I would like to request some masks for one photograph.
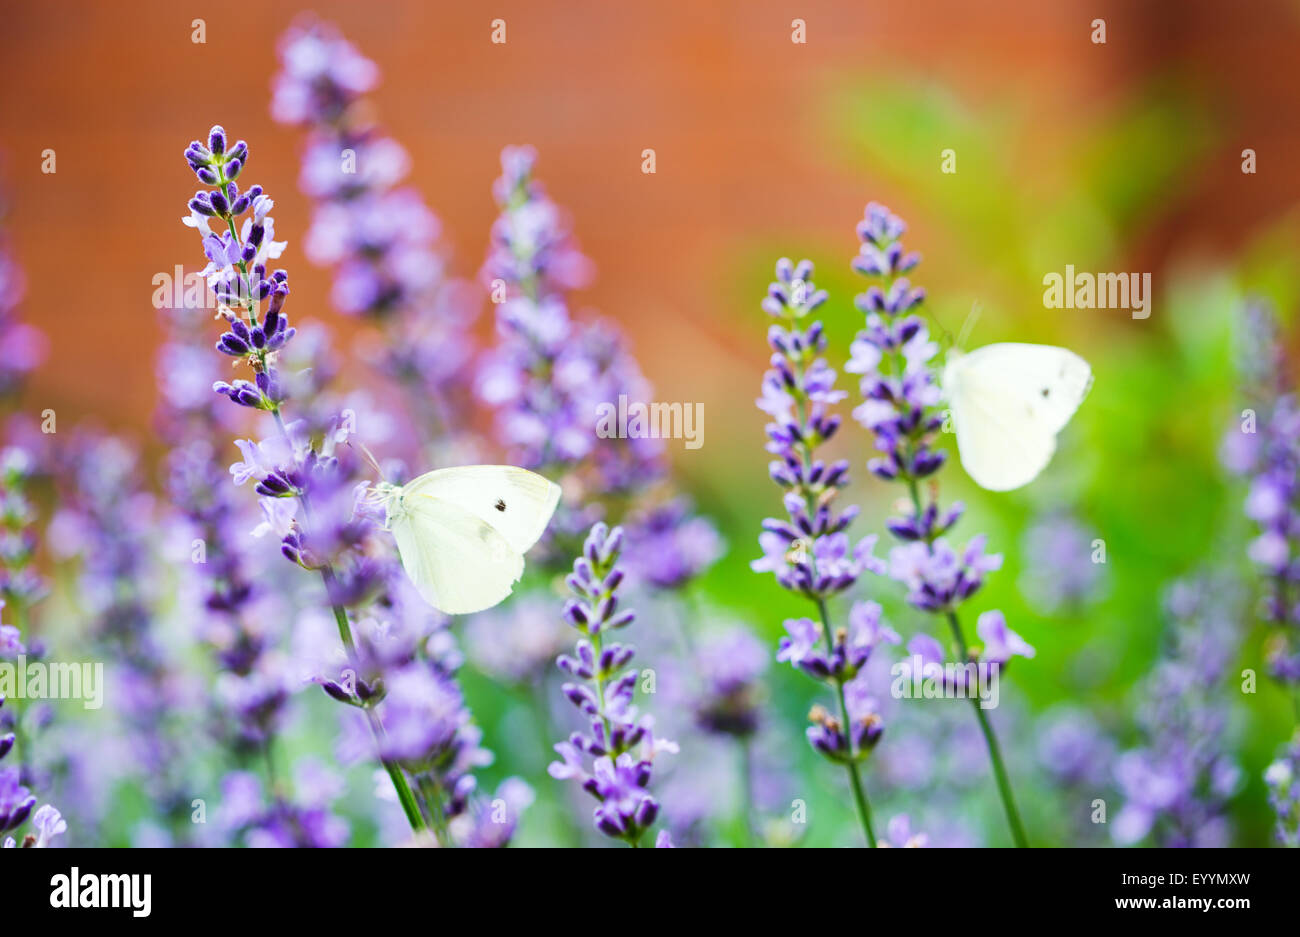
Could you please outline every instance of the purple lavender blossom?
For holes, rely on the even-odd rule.
[[[67,824],[58,810],[49,804],[45,804],[36,810],[31,821],[38,831],[34,848],[44,848],[49,846],[54,837],[61,835],[67,831]]]
[[[372,756],[401,769],[411,780],[414,794],[438,844],[489,848],[508,845],[523,811],[532,800],[531,792],[518,779],[509,779],[489,798],[480,793],[474,771],[493,762],[492,755],[482,746],[482,730],[474,724],[454,674],[462,660],[451,646],[444,619],[430,613],[398,568],[384,588],[385,600],[369,609],[374,616],[357,621],[352,655],[330,662],[311,679],[335,699],[358,708],[364,714],[346,724],[340,748],[343,760]],[[376,734],[371,716],[384,730]]]
[[[1151,837],[1161,845],[1171,847],[1219,847],[1227,844],[1230,833],[1226,806],[1240,784],[1241,771],[1229,754],[1229,717],[1226,681],[1235,650],[1234,604],[1230,588],[1221,582],[1205,579],[1176,582],[1167,592],[1165,604],[1170,626],[1166,650],[1140,689],[1137,719],[1145,744],[1121,754],[1115,764],[1115,777],[1125,802],[1111,825],[1112,838],[1123,846]]]
[[[566,582],[576,597],[565,604],[564,617],[583,637],[577,643],[574,656],[561,655],[556,664],[571,680],[562,685],[563,694],[581,713],[590,726],[554,746],[561,759],[547,768],[553,778],[576,781],[599,802],[592,817],[596,828],[609,837],[622,840],[635,848],[659,815],[660,803],[649,790],[654,758],[661,752],[676,752],[677,745],[654,735],[652,716],[639,714],[634,702],[638,670],[626,669],[636,652],[632,646],[607,640],[609,635],[631,624],[635,616],[631,609],[619,610],[618,589],[625,576],[618,564],[623,544],[623,531],[598,523],[591,530]]]
[[[157,371],[163,400],[154,417],[160,434],[172,447],[165,464],[164,489],[182,517],[190,546],[190,559],[197,576],[187,581],[182,600],[191,605],[198,635],[210,645],[223,671],[215,687],[215,702],[220,712],[218,733],[241,757],[252,751],[270,752],[290,698],[290,684],[282,661],[272,653],[278,634],[266,624],[279,618],[270,612],[267,584],[258,581],[257,570],[266,559],[252,551],[248,535],[254,524],[234,491],[210,438],[232,432],[231,408],[223,406],[211,391],[215,361],[204,350],[207,315],[196,309],[173,309],[163,312],[169,338],[158,354]]]
[[[37,832],[23,837],[21,846],[42,848],[49,845],[53,837],[66,832],[67,826],[57,810],[47,803],[34,811],[37,798],[23,783],[24,775],[19,765],[2,765],[14,748],[16,739],[15,732],[0,732],[0,834],[16,830],[30,819]],[[3,842],[3,848],[12,848],[17,845],[13,837],[6,837]],[[5,697],[0,693],[0,708],[4,707]],[[0,721],[0,729],[5,728],[5,723]]]
[[[524,594],[511,603],[471,617],[465,624],[466,651],[477,668],[497,679],[507,683],[530,684],[539,682],[568,643],[568,630],[555,618],[552,598],[536,594]]]
[[[1249,366],[1244,368],[1245,390],[1254,405],[1242,414],[1241,424],[1225,434],[1222,457],[1229,470],[1250,482],[1243,510],[1259,531],[1246,550],[1262,577],[1266,588],[1260,611],[1262,619],[1276,629],[1267,651],[1270,673],[1279,681],[1293,686],[1300,683],[1300,480],[1300,403],[1290,389],[1278,342],[1276,317],[1265,303],[1249,303],[1243,315],[1250,347]]]
[[[870,203],[858,228],[860,249],[851,266],[874,283],[855,298],[855,305],[866,316],[865,325],[853,341],[846,370],[861,375],[859,388],[864,402],[854,410],[854,418],[872,433],[879,456],[869,461],[868,469],[881,480],[903,483],[910,497],[910,511],[886,521],[886,527],[901,544],[890,551],[888,576],[906,586],[908,603],[924,611],[945,617],[950,627],[961,662],[970,658],[957,610],[980,589],[987,574],[1001,567],[1002,556],[984,553],[986,537],[978,534],[959,550],[944,538],[964,513],[960,502],[941,510],[937,500],[937,485],[929,484],[924,498],[921,483],[934,475],[946,462],[945,453],[933,447],[944,422],[942,398],[933,361],[939,350],[919,315],[913,312],[925,301],[925,290],[913,286],[906,275],[920,263],[920,254],[906,251],[901,242],[907,224],[881,204]],[[1027,845],[994,732],[974,696],[970,697],[985,737],[1011,831],[1017,846]],[[980,635],[1000,653],[1032,656],[1032,649],[1010,631],[990,620],[989,633]]]
[[[694,656],[701,687],[692,700],[696,724],[706,732],[745,739],[757,732],[760,726],[764,690],[762,678],[770,662],[769,652],[748,630],[735,628],[729,631],[707,638],[696,648]]]
[[[500,210],[482,275],[496,306],[497,344],[481,360],[475,381],[477,398],[495,411],[498,437],[508,450],[510,462],[559,480],[567,493],[548,535],[561,541],[551,557],[558,562],[604,512],[597,498],[614,505],[645,487],[661,482],[666,471],[661,440],[641,437],[601,439],[596,432],[598,408],[624,397],[632,401],[649,400],[649,388],[617,327],[607,321],[577,322],[569,314],[566,293],[589,279],[590,263],[579,252],[563,217],[532,173],[537,154],[529,147],[508,147],[502,154],[503,174],[493,186]]]
[[[883,565],[870,554],[876,539],[871,536],[852,543],[844,532],[859,511],[853,504],[836,516],[833,507],[834,497],[848,482],[848,461],[826,463],[816,457],[816,449],[835,435],[841,419],[828,408],[848,395],[834,387],[835,374],[821,356],[827,343],[820,321],[801,330],[798,323],[823,303],[827,295],[812,283],[813,265],[805,260],[796,266],[783,257],[776,265],[777,280],[770,287],[762,308],[783,323],[769,328],[768,341],[773,350],[770,369],[764,376],[758,407],[769,416],[767,450],[779,458],[769,464],[769,475],[783,490],[788,520],[765,519],[759,543],[765,555],[750,565],[757,572],[774,572],[781,586],[818,602],[850,588],[864,570],[883,571]]]
[[[292,802],[279,793],[265,794],[261,780],[251,772],[237,771],[227,774],[221,781],[222,795],[217,820],[226,837],[254,848],[336,848],[346,845],[350,834],[349,823],[333,811],[332,804],[342,792],[342,783],[313,761],[305,760],[296,765],[294,786],[300,793],[299,800]]]
[[[1086,602],[1097,598],[1102,589],[1103,567],[1093,560],[1093,537],[1079,521],[1064,511],[1051,511],[1036,519],[1025,533],[1023,550],[1024,562],[1020,583],[1022,592],[1036,609],[1048,614],[1080,607]]]
[[[0,833],[15,829],[25,823],[35,806],[37,798],[25,787],[19,783],[19,771],[17,767],[0,768]]]
[[[489,284],[499,280],[512,295],[521,294],[537,299],[563,294],[588,284],[592,276],[591,263],[580,251],[562,211],[548,197],[543,186],[533,175],[537,154],[532,146],[507,146],[501,154],[502,175],[493,184],[493,196],[503,211],[492,227],[490,249],[481,274]]]
[[[0,196],[0,347],[5,351],[0,357],[0,398],[17,392],[24,380],[46,357],[47,343],[44,333],[19,320],[17,313],[25,293],[25,278],[15,259],[3,229],[5,210],[4,198]]]
[[[1284,746],[1277,758],[1265,769],[1264,778],[1268,791],[1268,800],[1276,816],[1275,836],[1280,845],[1292,847],[1300,846],[1300,732]]]
[[[492,755],[481,747],[482,731],[473,725],[460,690],[450,676],[423,662],[413,662],[387,674],[383,701],[376,710],[385,725],[386,735],[377,741],[380,756],[400,763],[414,779],[417,792],[442,844],[451,845],[454,838],[449,824],[464,816],[469,822],[458,826],[465,840],[478,838],[482,846],[503,845],[510,833],[502,829],[499,837],[485,837],[481,817],[484,809],[471,801],[477,786],[472,771],[491,762]],[[514,812],[510,813],[508,824],[512,832],[519,811],[530,798],[513,798]]]
[[[462,730],[468,723],[469,715],[463,706],[459,689],[445,676],[432,669],[413,664],[387,675],[382,710],[387,735],[379,741],[381,754],[402,763],[415,774],[434,761],[443,760],[460,741]],[[462,760],[472,767],[483,763],[479,754],[472,751],[452,756],[452,760]]]
[[[283,410],[292,382],[282,379],[280,357],[296,334],[283,310],[289,292],[287,271],[267,273],[266,261],[279,255],[285,244],[272,241],[271,201],[259,185],[241,193],[235,180],[248,160],[249,148],[242,140],[230,146],[223,127],[214,126],[205,144],[194,140],[185,152],[188,164],[210,191],[199,191],[191,201],[187,224],[200,232],[209,266],[203,271],[228,328],[217,342],[217,350],[250,368],[254,381],[217,382],[213,389],[241,406],[272,415],[275,434],[262,440],[239,440],[242,459],[230,467],[235,484],[253,484],[265,515],[257,533],[274,533],[286,558],[302,568],[319,571],[352,677],[341,682],[321,677],[319,682],[332,697],[364,710],[369,729],[380,743],[385,739],[383,724],[373,707],[382,699],[380,675],[359,672],[375,662],[361,658],[348,611],[376,599],[395,570],[391,555],[377,559],[369,544],[379,524],[363,507],[365,484],[358,481],[356,459],[346,441],[357,431],[355,411],[340,409],[324,424],[303,419],[286,423]],[[403,769],[381,746],[379,754],[413,830],[423,830],[427,822]],[[252,697],[257,705],[277,699],[275,693]],[[229,229],[217,234],[209,228],[213,219]],[[432,819],[438,827],[442,816],[435,810]],[[241,230],[235,222],[245,215]]]
[[[1098,790],[1112,773],[1115,754],[1115,744],[1103,731],[1091,714],[1080,708],[1066,706],[1051,710],[1041,719],[1037,733],[1039,759],[1045,770],[1063,787]]]
[[[928,837],[925,833],[917,832],[912,829],[911,820],[907,814],[901,814],[891,818],[887,828],[887,839],[880,843],[880,847],[909,848],[922,848],[928,845]]]
[[[769,476],[782,488],[787,519],[765,518],[759,543],[764,555],[750,564],[755,572],[773,572],[779,585],[814,602],[819,618],[789,619],[776,659],[786,661],[828,687],[839,701],[838,718],[819,705],[811,710],[807,737],[814,749],[847,768],[867,843],[877,845],[857,765],[879,740],[884,726],[858,674],[880,641],[897,642],[898,636],[881,624],[879,605],[859,602],[849,614],[849,628],[830,629],[826,600],[851,588],[864,571],[884,572],[884,565],[872,555],[875,536],[851,542],[846,530],[859,511],[855,504],[836,514],[833,500],[849,481],[847,460],[828,464],[817,455],[818,448],[836,434],[841,419],[829,409],[848,395],[835,387],[835,374],[822,356],[828,344],[820,320],[804,327],[803,320],[825,302],[828,295],[813,284],[813,263],[783,258],[776,263],[776,276],[761,307],[780,322],[769,327],[768,342],[773,351],[756,406],[769,416],[767,450],[778,458],[769,464]]]
[[[26,649],[23,643],[21,631],[15,626],[0,623],[0,659],[13,659],[25,653]],[[0,600],[0,613],[3,613],[5,606],[4,600]]]
[[[411,416],[440,435],[458,429],[456,415],[468,411],[466,372],[474,350],[471,332],[480,299],[468,285],[445,277],[446,260],[434,246],[442,226],[413,188],[399,186],[411,163],[404,149],[370,123],[363,96],[378,84],[378,69],[332,26],[309,19],[300,20],[282,36],[279,47],[282,69],[275,79],[271,114],[279,120],[308,130],[300,186],[315,204],[314,218],[305,243],[309,260],[334,270],[333,303],[341,312],[370,320],[378,326],[383,338],[362,348],[369,362],[407,391]]]
[[[688,499],[680,497],[636,511],[628,518],[626,528],[628,535],[628,569],[635,582],[642,582],[661,590],[679,589],[711,566],[723,553],[724,546],[718,531],[708,519],[693,513]]]
[[[35,512],[27,493],[35,474],[35,462],[26,450],[13,446],[0,451],[0,607],[7,603],[10,615],[17,618],[20,626],[25,621],[32,607],[49,593],[47,584],[37,571],[34,562],[37,545],[34,530]],[[0,655],[4,657],[7,645],[12,653],[15,646],[21,654],[18,636],[0,631]]]
[[[139,452],[124,439],[85,429],[78,430],[53,451],[58,508],[48,528],[49,549],[56,558],[77,561],[76,591],[85,626],[84,634],[97,655],[114,661],[113,709],[126,734],[130,772],[158,806],[158,815],[183,839],[191,835],[192,763],[185,755],[193,742],[193,700],[191,684],[179,677],[179,652],[165,636],[158,584],[163,580],[158,532],[169,529],[174,519],[168,506],[146,490],[138,466]]]

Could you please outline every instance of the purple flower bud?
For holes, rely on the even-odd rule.
[[[655,821],[659,812],[659,805],[652,797],[646,796],[639,804],[634,815],[634,821],[638,827],[646,828],[652,825]]]
[[[261,393],[256,386],[244,380],[238,380],[232,383],[222,382],[221,381],[214,383],[213,388],[216,393],[228,396],[235,404],[256,409],[266,409],[266,403]]]
[[[331,697],[340,702],[349,703],[353,701],[352,696],[338,684],[332,681],[321,681],[321,688]]]
[[[587,609],[584,604],[574,600],[570,600],[565,603],[563,614],[565,618],[576,626],[581,627],[587,626],[590,620]]]
[[[235,357],[243,357],[251,351],[249,345],[232,333],[227,332],[222,335],[216,344],[216,348],[220,351],[228,355]]]

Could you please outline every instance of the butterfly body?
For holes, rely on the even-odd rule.
[[[448,614],[468,614],[494,606],[508,596],[524,570],[524,553],[540,539],[559,501],[560,487],[539,475],[513,466],[466,466],[425,473],[404,486],[381,484],[375,489],[386,505],[386,525],[393,534],[405,572],[427,603]]]
[[[1092,372],[1086,361],[1070,350],[1054,346],[1017,343],[1000,343],[983,347],[967,354],[950,352],[941,385],[950,407],[962,465],[979,486],[996,491],[1014,490],[1033,480],[1046,466],[1054,453],[1056,436],[1075,413],[1091,386]]]

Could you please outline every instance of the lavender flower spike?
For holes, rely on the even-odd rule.
[[[271,414],[276,434],[264,441],[241,441],[242,461],[231,467],[237,484],[253,481],[267,521],[257,531],[272,531],[280,538],[282,555],[299,567],[318,571],[353,674],[360,672],[362,662],[348,612],[381,588],[385,572],[367,551],[367,534],[376,530],[375,519],[358,510],[354,465],[345,444],[356,428],[355,411],[342,409],[328,426],[312,428],[303,420],[286,423],[284,411],[292,381],[281,379],[281,358],[295,334],[284,311],[289,292],[287,271],[267,269],[268,262],[279,257],[286,243],[273,240],[272,201],[258,184],[241,191],[236,181],[249,157],[249,146],[242,140],[230,145],[224,127],[213,126],[205,143],[196,140],[184,151],[188,164],[208,190],[200,190],[188,203],[190,214],[182,222],[198,232],[208,264],[203,273],[218,302],[227,329],[216,342],[216,350],[248,368],[253,378],[216,382],[214,391],[242,407]],[[427,824],[401,764],[384,746],[385,732],[381,715],[374,709],[383,696],[369,684],[358,694],[330,692],[331,696],[362,709],[412,830],[421,831]],[[320,443],[314,430],[325,430]]]
[[[868,462],[868,469],[880,479],[905,484],[910,497],[911,512],[885,521],[892,535],[902,543],[891,550],[887,575],[907,587],[907,601],[918,609],[946,618],[963,664],[970,656],[956,610],[982,587],[985,576],[1001,567],[1001,556],[984,553],[985,536],[975,536],[960,550],[944,538],[964,512],[960,502],[942,511],[932,484],[928,501],[922,497],[920,482],[936,474],[945,462],[945,453],[934,448],[934,439],[945,422],[933,359],[939,353],[921,318],[912,312],[925,300],[925,290],[913,286],[905,276],[919,264],[920,255],[905,250],[900,239],[906,230],[905,222],[882,205],[871,202],[858,226],[860,251],[851,264],[855,271],[877,281],[855,299],[855,305],[865,316],[865,326],[854,339],[846,370],[860,375],[862,402],[853,412],[854,418],[872,433],[880,455]],[[1014,841],[1019,847],[1027,844],[999,747],[986,713],[972,695],[971,699],[985,739]],[[984,657],[1000,667],[1012,655],[1031,657],[1034,650],[1009,629],[999,613],[990,612],[980,636],[990,644]]]
[[[57,810],[47,803],[36,810],[37,796],[21,783],[22,775],[18,766],[0,767],[0,834],[16,830],[30,819],[38,833],[25,835],[20,844],[24,847],[46,847],[54,836],[64,833],[68,827]],[[0,763],[14,747],[15,737],[13,733],[0,733]],[[13,837],[5,837],[3,848],[12,848],[18,845]],[[0,694],[0,708],[4,705],[5,697]]]
[[[635,848],[659,815],[660,803],[648,790],[654,758],[660,751],[677,752],[676,744],[654,736],[652,716],[638,714],[634,701],[638,671],[626,668],[636,652],[632,646],[607,640],[608,634],[631,625],[635,615],[630,609],[619,610],[617,593],[625,574],[617,564],[623,544],[623,530],[597,523],[591,530],[566,582],[577,598],[567,601],[563,616],[581,635],[573,656],[560,655],[556,665],[572,679],[561,686],[564,694],[589,723],[589,732],[574,732],[569,739],[554,746],[561,759],[547,768],[553,778],[575,780],[600,803],[592,814],[596,829]],[[661,832],[657,845],[668,843]]]
[[[1257,349],[1281,349],[1276,314],[1268,305],[1258,301],[1247,306],[1243,316],[1247,335],[1244,344],[1256,352],[1242,372],[1251,409],[1243,412],[1241,425],[1233,427],[1223,439],[1222,456],[1230,472],[1245,477],[1250,486],[1243,509],[1258,532],[1246,551],[1264,583],[1265,595],[1258,614],[1273,630],[1266,649],[1270,675],[1292,690],[1300,684],[1300,604],[1294,600],[1300,579],[1300,400],[1290,388],[1290,379],[1279,352],[1258,356]]]
[[[1269,765],[1263,776],[1269,792],[1269,802],[1276,815],[1276,841],[1285,846],[1300,847],[1300,732],[1285,747],[1276,760]]]
[[[810,712],[809,742],[820,754],[846,766],[867,844],[877,845],[858,765],[880,738],[884,727],[859,673],[874,647],[881,642],[898,643],[899,636],[881,624],[879,605],[859,602],[850,613],[848,628],[831,629],[826,600],[851,588],[863,571],[885,572],[884,564],[872,554],[875,536],[851,542],[846,530],[859,511],[853,504],[836,513],[835,498],[848,481],[848,461],[827,463],[817,456],[818,447],[836,434],[842,419],[829,409],[848,395],[835,387],[836,375],[822,356],[828,344],[820,321],[801,323],[828,299],[812,282],[813,264],[805,259],[796,265],[782,257],[762,308],[780,323],[770,326],[767,339],[773,351],[756,406],[769,416],[767,450],[778,458],[769,465],[769,476],[784,490],[785,519],[766,518],[758,541],[765,555],[750,563],[755,572],[773,572],[779,585],[813,602],[819,617],[788,620],[777,656],[828,687],[838,701],[838,718],[819,705]]]

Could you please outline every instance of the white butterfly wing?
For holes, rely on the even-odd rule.
[[[560,486],[537,474],[514,466],[494,465],[456,467],[438,470],[419,476],[403,489],[408,498],[412,495],[427,495],[455,505],[498,531],[516,553],[523,554],[541,537],[555,510],[561,494]]]
[[[1092,383],[1091,369],[1083,359],[1067,349],[1052,346],[1010,343],[987,346],[950,362],[944,373],[944,389],[950,404],[962,464],[975,482],[988,490],[1001,491],[1016,489],[1033,480],[1047,465],[1055,449],[1055,436],[1075,413]]]
[[[473,613],[496,605],[509,595],[524,570],[524,558],[501,533],[470,512],[447,500],[404,490],[400,507],[392,512],[389,521],[404,569],[424,600],[444,613],[454,615]]]

